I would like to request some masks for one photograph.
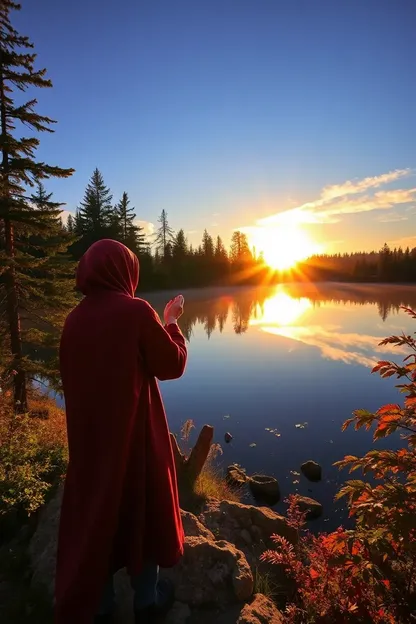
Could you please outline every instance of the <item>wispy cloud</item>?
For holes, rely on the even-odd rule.
[[[343,362],[347,364],[358,364],[367,367],[372,367],[383,354],[398,353],[406,353],[404,346],[399,348],[391,345],[379,346],[380,338],[375,336],[352,333],[342,333],[340,328],[324,328],[320,326],[310,326],[304,327],[294,326],[286,327],[262,327],[262,330],[268,333],[284,337],[318,348],[324,358]]]
[[[378,221],[382,223],[388,223],[399,222],[408,220],[408,217],[405,215],[401,215],[396,212],[390,212],[392,213],[388,213],[381,215],[378,219]]]
[[[321,196],[324,201],[340,197],[364,192],[370,189],[379,187],[388,184],[406,176],[410,174],[410,169],[399,169],[377,176],[369,177],[356,181],[347,181],[342,184],[326,186],[322,191]]]
[[[259,226],[267,226],[284,223],[293,225],[302,224],[335,223],[339,221],[342,215],[389,209],[416,201],[416,187],[408,189],[374,190],[402,179],[409,176],[414,172],[410,169],[399,169],[377,176],[369,177],[355,181],[347,181],[341,184],[327,186],[322,189],[320,197],[315,200],[270,216],[258,221]]]

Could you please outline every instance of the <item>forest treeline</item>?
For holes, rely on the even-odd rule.
[[[76,262],[92,243],[103,238],[113,238],[125,244],[138,255],[141,261],[141,287],[149,290],[174,287],[191,287],[232,284],[256,284],[297,281],[413,282],[416,278],[416,249],[391,248],[386,244],[378,251],[314,255],[289,270],[281,271],[272,270],[264,261],[262,254],[256,254],[245,233],[234,231],[228,250],[220,236],[214,237],[205,229],[200,244],[196,246],[189,244],[184,229],[179,229],[176,233],[170,226],[167,212],[162,210],[155,233],[147,236],[139,225],[136,209],[132,206],[127,191],[114,203],[112,193],[105,183],[101,173],[97,168],[93,173],[74,217],[70,214],[63,229],[66,236],[74,237],[75,241],[68,247],[69,255]]]

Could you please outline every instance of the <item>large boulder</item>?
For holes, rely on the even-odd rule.
[[[284,617],[271,600],[260,594],[257,594],[251,604],[245,605],[241,612],[240,616],[236,624],[284,624]]]
[[[248,600],[252,596],[254,584],[253,576],[245,555],[232,544],[224,541],[216,542],[213,533],[194,516],[187,512],[181,512],[186,535],[185,553],[181,562],[172,570],[162,571],[162,575],[169,577],[174,581],[177,591],[177,601],[187,605],[225,604]],[[61,488],[56,495],[42,511],[39,518],[37,529],[31,541],[29,549],[33,574],[32,585],[46,588],[52,599],[54,587],[57,541],[62,493]],[[127,574],[122,570],[115,575],[115,584],[118,607],[118,620],[126,624],[132,621],[132,592]],[[178,621],[185,621],[189,614],[189,608],[177,604],[175,611]]]
[[[181,602],[197,606],[213,604],[223,604],[249,600],[253,593],[254,585],[253,575],[244,554],[231,544],[224,541],[215,542],[202,537],[186,537],[184,556],[181,561],[174,569],[163,571],[163,575],[171,579],[175,583],[177,599]]]
[[[287,519],[266,507],[257,507],[229,501],[218,501],[210,498],[201,516],[202,523],[218,538],[242,547],[247,543],[247,532],[251,536],[253,545],[261,545],[270,548],[273,544],[270,538],[274,534],[281,535],[294,544],[297,540],[297,531],[287,523]]]

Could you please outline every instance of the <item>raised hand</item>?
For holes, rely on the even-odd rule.
[[[176,323],[179,318],[183,314],[184,298],[182,295],[178,295],[173,299],[168,302],[165,307],[164,314],[164,320],[166,325]]]

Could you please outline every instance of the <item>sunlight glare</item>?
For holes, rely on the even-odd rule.
[[[299,262],[312,255],[322,251],[321,246],[313,242],[307,232],[295,224],[287,224],[270,227],[259,227],[253,228],[250,234],[251,240],[258,253],[263,253],[264,260],[272,269],[283,270],[293,267]]]
[[[279,291],[274,296],[266,300],[262,309],[257,308],[255,317],[250,320],[250,325],[271,326],[275,325],[280,326],[287,326],[292,324],[302,316],[306,311],[313,306],[308,298],[294,299],[283,291]]]

